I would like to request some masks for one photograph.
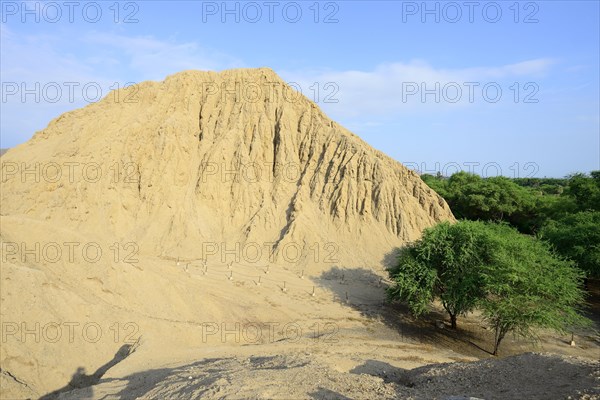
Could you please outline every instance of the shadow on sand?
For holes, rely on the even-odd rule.
[[[215,358],[211,359],[205,359],[193,363],[172,368],[164,368],[152,369],[134,373],[121,378],[95,379],[92,384],[98,384],[109,383],[114,384],[111,388],[115,392],[110,394],[110,398],[123,399],[142,399],[149,398],[149,393],[161,383],[169,382],[165,385],[169,390],[169,398],[202,398],[209,392],[215,382],[219,380],[224,369],[222,365],[232,360],[227,358]],[[71,383],[64,388],[49,395],[56,396],[61,393],[65,393],[65,399],[74,400],[93,399],[92,387],[71,386]],[[202,371],[203,376],[196,376],[193,381],[187,379],[191,370]],[[45,397],[41,399],[55,399],[56,397]]]
[[[367,268],[342,268],[334,266],[313,280],[332,293],[337,301],[359,311],[363,317],[380,321],[400,335],[402,341],[410,341],[453,349],[465,355],[482,358],[491,356],[490,352],[484,347],[486,340],[473,332],[462,327],[460,319],[456,330],[451,329],[446,313],[434,310],[420,318],[414,318],[406,306],[396,303],[388,302],[386,296],[386,284],[382,277],[387,277],[387,273],[384,269],[377,273]],[[391,265],[397,260],[398,248],[385,255],[382,261],[385,266]]]
[[[324,388],[319,388],[319,389],[309,394],[310,395],[312,399],[317,400],[350,400],[352,399],[334,391]]]
[[[49,400],[58,399],[61,394],[75,390],[77,390],[78,398],[81,399],[93,399],[93,391],[92,386],[98,383],[107,371],[130,355],[132,346],[128,344],[124,344],[119,349],[111,360],[96,370],[93,374],[89,375],[85,374],[85,368],[81,367],[78,367],[71,379],[63,388],[59,389],[40,397],[40,400]]]

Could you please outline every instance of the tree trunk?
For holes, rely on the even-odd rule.
[[[501,329],[498,327],[496,327],[495,341],[493,353],[491,353],[495,356],[497,356],[498,352],[498,349],[501,342],[505,335],[505,332]]]
[[[444,303],[442,303],[442,304],[444,308],[447,312],[450,317],[451,323],[451,327],[452,329],[456,329],[457,328],[457,324],[456,321],[457,317],[456,313],[451,312],[449,307]]]
[[[498,354],[498,352],[499,346],[502,340],[502,338],[500,338],[496,341],[493,353],[494,356],[497,356]]]

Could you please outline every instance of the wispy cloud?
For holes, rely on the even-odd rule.
[[[454,69],[435,67],[423,60],[382,64],[370,71],[351,70],[347,71],[283,71],[284,78],[288,81],[298,82],[305,95],[309,97],[314,93],[305,89],[313,87],[317,83],[322,87],[328,83],[334,83],[338,91],[335,96],[337,102],[321,101],[324,108],[338,116],[351,117],[362,115],[387,115],[405,112],[429,111],[434,107],[462,107],[482,101],[481,87],[489,83],[496,84],[507,93],[516,78],[527,82],[545,77],[557,61],[547,58],[541,58],[504,65],[485,67],[470,67]],[[434,94],[425,94],[425,91],[435,91],[437,87],[441,98],[437,102]],[[472,102],[469,96],[471,85],[475,94]]]
[[[168,39],[164,40],[149,36],[129,36],[112,33],[90,32],[80,36],[73,36],[59,30],[51,34],[17,34],[4,24],[0,24],[2,38],[0,78],[3,83],[3,118],[1,122],[2,142],[6,145],[13,145],[29,138],[35,131],[43,128],[53,118],[66,111],[84,106],[105,96],[113,89],[131,82],[140,82],[146,80],[162,80],[168,75],[187,69],[221,69],[242,66],[240,61],[224,54],[206,49],[196,42],[179,42]],[[83,87],[89,84],[101,90],[83,91]],[[23,87],[31,93],[24,96]],[[63,92],[57,95],[56,87]],[[10,90],[11,94],[6,94],[6,89]]]
[[[549,58],[540,58],[497,67],[484,67],[468,69],[464,71],[466,74],[485,78],[494,78],[499,79],[511,77],[519,77],[523,76],[528,77],[541,77],[545,76],[553,65],[557,63],[556,60]]]
[[[196,42],[179,42],[169,39],[160,39],[150,36],[130,36],[107,32],[90,32],[79,37],[66,37],[65,33],[26,35],[16,35],[2,23],[0,27],[2,35],[2,80],[17,81],[90,81],[104,81],[127,80],[134,76],[136,82],[144,80],[162,80],[168,75],[187,69],[206,69],[213,70],[243,66],[240,60],[222,53],[205,48]]]
[[[204,48],[197,42],[186,42],[180,43],[174,40],[162,40],[149,36],[137,36],[133,37],[113,33],[93,32],[84,36],[82,41],[87,44],[100,47],[110,55],[109,60],[120,60],[124,65],[137,73],[141,80],[149,79],[154,80],[159,80],[171,74],[188,69],[211,70],[238,67],[244,65],[240,60],[222,53]]]

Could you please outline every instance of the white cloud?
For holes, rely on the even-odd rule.
[[[6,81],[45,82],[64,81],[87,82],[105,82],[126,81],[134,78],[136,82],[147,80],[162,80],[168,75],[187,69],[207,69],[211,70],[236,67],[243,65],[240,61],[224,54],[205,49],[195,42],[180,43],[173,40],[162,40],[149,36],[130,36],[101,32],[92,32],[79,36],[68,35],[60,32],[53,34],[17,35],[2,23],[0,27],[2,36],[2,79]]]
[[[512,64],[488,67],[473,67],[458,69],[437,68],[421,60],[414,60],[407,63],[402,62],[379,65],[371,71],[323,71],[319,72],[285,71],[281,74],[286,81],[298,83],[307,97],[317,101],[327,111],[338,117],[354,117],[362,115],[394,115],[400,113],[422,111],[429,112],[433,109],[444,109],[462,107],[488,101],[483,97],[482,88],[487,84],[495,84],[501,87],[503,98],[511,98],[510,87],[516,80],[522,80],[522,84],[545,76],[556,61],[544,58],[529,60]],[[324,86],[329,82],[334,83],[339,90],[335,96],[337,103],[325,102],[323,97],[334,90],[324,91]],[[321,88],[320,96],[316,98],[313,88],[316,82]],[[434,94],[425,94],[427,90],[433,90],[439,93],[439,103]],[[490,98],[495,94],[491,90]]]
[[[1,135],[3,146],[12,146],[28,139],[36,130],[43,129],[51,119],[66,111],[85,106],[90,101],[95,101],[107,95],[112,88],[124,86],[128,82],[140,82],[146,80],[162,80],[168,75],[187,69],[220,69],[241,66],[239,61],[231,57],[204,49],[195,42],[180,43],[173,40],[162,40],[149,36],[128,36],[111,33],[91,32],[80,36],[58,31],[52,34],[16,34],[4,24],[0,24],[1,44],[1,59],[0,78],[3,84]],[[37,99],[32,93],[22,97],[23,89],[37,91]],[[82,89],[87,83],[93,86],[86,96]],[[98,99],[94,87],[100,87]],[[61,90],[61,94],[57,96],[57,85]],[[18,88],[14,94],[7,94],[8,89],[13,92]],[[77,85],[72,91],[71,87],[72,83]]]
[[[463,72],[469,75],[472,75],[487,78],[500,79],[510,77],[518,77],[522,76],[533,77],[542,77],[547,73],[551,66],[555,64],[555,60],[548,58],[542,58],[540,59],[529,60],[513,64],[506,65],[498,67],[487,67],[467,69]]]
[[[113,33],[93,32],[84,36],[82,42],[92,46],[99,46],[111,55],[113,59],[121,59],[126,66],[137,73],[138,81],[145,80],[162,80],[168,75],[187,69],[210,70],[238,67],[242,65],[239,60],[221,53],[208,50],[203,48],[196,42],[189,42],[179,43],[173,40],[160,40],[150,36],[142,36],[132,37]]]

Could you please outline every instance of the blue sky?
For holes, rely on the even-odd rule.
[[[163,80],[166,76],[186,69],[217,70],[241,67],[271,67],[287,82],[292,82],[329,115],[373,146],[415,169],[451,173],[461,168],[488,176],[563,176],[573,172],[600,169],[600,98],[599,89],[600,9],[598,1],[459,1],[455,2],[367,1],[271,1],[243,2],[167,1],[27,2],[1,1],[0,77],[2,84],[1,147],[10,147],[25,141],[61,113],[87,104],[115,87],[146,80]]]

